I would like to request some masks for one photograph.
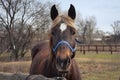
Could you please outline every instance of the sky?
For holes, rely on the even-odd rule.
[[[59,4],[59,5],[61,9],[62,10],[64,11],[69,9],[71,3],[72,4],[75,6],[77,14],[78,13],[80,13],[83,18],[84,19],[88,17],[93,16],[96,18],[97,25],[96,26],[99,30],[103,30],[105,32],[112,32],[113,30],[111,26],[111,23],[112,25],[114,21],[120,20],[120,0],[46,0],[44,1],[49,1],[55,3],[55,4]]]

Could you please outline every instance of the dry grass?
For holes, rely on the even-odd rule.
[[[77,54],[75,60],[76,58],[76,60],[79,65],[81,73],[83,80],[119,80],[120,76],[120,54],[116,53],[118,54],[113,54],[113,55],[106,53],[107,54],[102,53],[104,54],[97,54],[92,53],[84,55],[82,54]],[[28,73],[29,71],[30,66],[31,62],[32,61],[20,61],[18,62],[0,62],[0,72],[10,72],[14,73],[19,72]]]
[[[85,55],[80,54],[76,56],[78,57],[76,58],[78,65],[79,63],[80,71],[81,71],[83,80],[119,80],[120,76],[120,54],[118,53],[116,53],[112,55],[107,53],[105,54],[95,54],[93,53],[89,54],[89,53]]]
[[[0,72],[10,72],[14,73],[19,72],[28,73],[29,71],[31,61],[20,61],[18,62],[0,62]]]

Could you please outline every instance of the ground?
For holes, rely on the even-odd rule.
[[[93,52],[89,52],[84,55],[80,52],[78,52],[77,51],[76,56],[75,58],[79,66],[82,78],[82,80],[120,80],[119,77],[120,79],[120,53],[113,53],[112,55],[108,52],[96,54]],[[14,73],[18,72],[29,73],[29,69],[31,61],[29,60],[25,61],[13,62],[6,62],[0,61],[0,72],[9,72]],[[28,54],[27,57],[30,57]]]
[[[82,72],[82,76],[83,80],[119,80],[120,76],[120,53],[115,53],[111,55],[110,53],[102,53],[100,54],[90,53],[85,54],[87,55],[77,54],[76,59],[79,64],[80,69]]]

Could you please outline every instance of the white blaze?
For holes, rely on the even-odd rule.
[[[61,32],[65,31],[67,29],[67,25],[64,23],[63,22],[60,26],[60,28]]]

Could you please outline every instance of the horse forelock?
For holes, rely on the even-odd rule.
[[[69,16],[60,15],[62,16],[58,16],[52,23],[52,27],[54,27],[61,22],[63,22],[69,26],[75,28],[74,22],[73,18],[72,20]]]

